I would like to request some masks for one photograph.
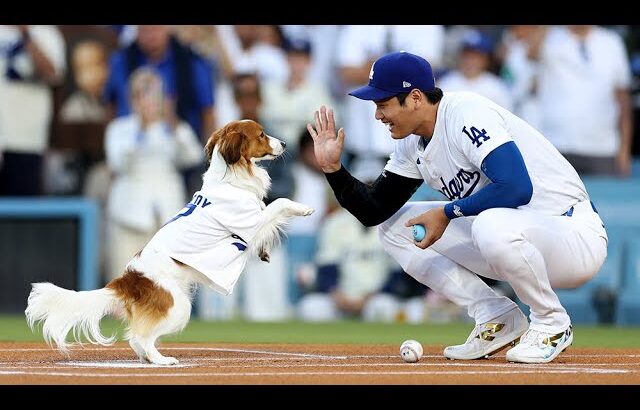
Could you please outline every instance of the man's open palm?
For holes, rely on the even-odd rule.
[[[345,135],[344,131],[341,127],[337,134],[335,130],[335,121],[332,109],[321,106],[320,111],[315,111],[314,115],[315,121],[315,129],[311,124],[307,124],[307,128],[314,141],[314,150],[317,161],[324,172],[335,172],[341,167],[340,159],[343,148]]]

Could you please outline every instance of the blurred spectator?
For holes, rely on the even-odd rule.
[[[626,38],[627,49],[630,54],[630,63],[632,75],[631,87],[633,114],[634,121],[633,126],[632,154],[635,158],[635,164],[640,164],[640,26],[636,25],[628,26],[628,32]],[[640,166],[633,169],[634,175],[640,175]]]
[[[50,126],[52,115],[52,86],[60,84],[66,68],[64,40],[56,26],[20,26],[0,26],[0,107],[0,139],[3,145],[3,159],[0,171],[0,196],[9,195],[38,195],[42,193],[43,155],[48,147]]]
[[[319,228],[318,241],[318,251],[315,259],[316,271],[312,286],[312,292],[302,297],[298,305],[298,314],[301,319],[309,321],[325,321],[353,317],[361,317],[365,320],[390,322],[398,319],[402,311],[401,301],[393,295],[380,293],[391,277],[392,271],[397,270],[398,266],[381,247],[376,227],[365,227],[353,216],[343,208],[338,208],[325,219]],[[361,181],[371,183],[379,174],[378,168],[382,165],[359,159],[354,166],[353,173]]]
[[[116,34],[117,38],[118,44],[124,47],[128,46],[135,41],[137,34],[137,25],[109,25],[110,29]]]
[[[278,25],[256,25],[257,33],[258,42],[270,45],[279,49],[284,48],[284,34],[281,27]]]
[[[130,83],[131,105],[134,113],[115,119],[109,124],[105,141],[108,166],[115,173],[107,208],[110,232],[109,273],[112,279],[119,275],[136,252],[140,251],[160,226],[172,217],[186,202],[185,185],[178,171],[179,168],[191,166],[203,160],[204,155],[202,146],[188,123],[177,118],[172,110],[173,105],[166,101],[161,77],[151,68],[141,68],[132,73]]]
[[[497,44],[503,34],[505,26],[495,25],[451,25],[445,26],[445,30],[442,61],[440,66],[443,70],[434,69],[434,74],[437,81],[443,71],[453,68],[457,65],[458,56],[463,42],[469,31],[479,32],[482,36],[487,38],[493,44]],[[496,66],[491,65],[488,71],[497,73]]]
[[[367,84],[372,69],[372,63],[379,57],[387,52],[403,50],[423,56],[437,69],[441,63],[444,38],[444,27],[433,25],[412,26],[408,25],[380,26],[349,25],[343,28],[340,35],[337,60],[344,86],[349,90]],[[345,166],[353,158],[358,156],[367,157],[375,157],[385,161],[394,146],[394,141],[388,135],[389,131],[385,125],[378,121],[371,121],[374,117],[375,105],[353,98],[345,100],[344,110],[341,117],[345,119],[344,127],[348,136],[345,140]]]
[[[282,48],[264,40],[266,30],[260,26],[250,25],[217,25],[214,29],[219,46],[217,50],[217,59],[221,69],[218,73],[219,86],[216,90],[216,99],[219,103],[218,113],[222,124],[238,117],[238,108],[234,103],[231,81],[236,74],[255,73],[261,82],[268,81],[275,81],[284,82],[288,75],[288,67],[285,54]]]
[[[541,130],[575,168],[581,174],[613,175],[628,176],[631,170],[631,149],[632,117],[630,97],[630,67],[624,43],[618,34],[612,30],[596,26],[580,25],[582,26],[541,27],[530,37],[529,57],[538,61],[539,73],[539,92]]]
[[[540,130],[540,110],[537,95],[537,64],[527,57],[528,49],[527,39],[539,27],[534,25],[512,25],[505,31],[499,54],[502,62],[500,74],[507,84],[513,101],[513,112],[536,128]]]
[[[336,75],[338,71],[337,66],[336,55],[341,26],[335,25],[283,25],[282,28],[286,38],[293,40],[305,40],[311,42],[311,63],[308,76],[309,80],[315,83],[321,84],[329,89],[331,96],[335,99],[339,99],[344,97],[344,92],[340,78]]]
[[[285,48],[289,69],[289,76],[286,82],[272,81],[264,81],[263,94],[264,103],[261,108],[261,116],[264,121],[264,125],[272,132],[274,136],[285,141],[289,149],[296,150],[301,129],[305,129],[307,123],[312,122],[314,113],[321,105],[333,106],[327,87],[322,84],[310,80],[308,76],[311,65],[311,43],[303,39],[294,39],[285,41]]]
[[[280,139],[283,139],[270,128],[268,122],[264,120],[261,114],[263,105],[262,89],[260,80],[256,74],[239,74],[234,77],[232,83],[234,100],[239,109],[239,115],[236,119],[251,119],[263,125],[268,134]],[[285,156],[274,161],[267,161],[261,165],[267,169],[271,178],[271,186],[265,202],[268,204],[273,200],[280,197],[291,198],[294,183],[290,163],[285,162],[291,154],[292,150],[291,146],[288,146]]]
[[[107,109],[101,98],[108,75],[107,52],[104,45],[96,40],[81,40],[74,45],[71,54],[71,62],[73,82],[77,87],[63,102],[58,113],[56,132],[56,148],[52,147],[46,158],[45,191],[49,194],[63,194],[79,195],[84,191],[86,177],[98,182],[90,173],[104,171],[104,133],[109,119]],[[90,188],[101,198],[105,198],[108,187],[102,177],[101,186]]]
[[[168,101],[176,106],[174,111],[179,118],[189,123],[203,145],[216,126],[214,103],[214,94],[213,71],[209,62],[190,48],[182,44],[171,34],[169,25],[139,25],[137,29],[137,35],[135,41],[112,55],[110,62],[110,74],[104,94],[118,117],[130,113],[130,108],[127,93],[127,83],[130,73],[138,67],[148,66],[154,68],[162,77]],[[204,161],[184,171],[183,176],[187,184],[187,190],[192,193],[201,187],[201,176],[205,169]]]
[[[299,218],[292,220],[287,229],[287,235],[286,244],[290,267],[289,273],[292,285],[290,296],[294,302],[298,300],[300,291],[296,278],[313,262],[316,252],[318,232],[321,227],[328,208],[328,201],[330,189],[322,171],[317,162],[314,151],[313,140],[305,127],[298,131],[298,156],[293,164],[292,173],[294,181],[294,190],[290,199],[310,206],[315,209],[314,213],[303,220]]]
[[[489,71],[492,64],[493,45],[487,36],[478,31],[468,31],[463,38],[457,61],[457,69],[449,72],[439,79],[438,86],[444,91],[472,91],[490,99],[501,106],[509,110],[512,106],[512,100],[509,91],[501,78]]]
[[[282,48],[275,44],[267,42],[268,38],[264,38],[265,30],[263,27],[254,25],[235,25],[233,26],[218,26],[219,34],[226,51],[232,64],[233,74],[253,72],[258,74],[260,81],[285,81],[288,76],[288,67],[285,54]]]
[[[135,41],[112,55],[110,62],[110,73],[105,92],[106,99],[112,105],[116,116],[128,115],[131,111],[127,91],[129,75],[138,67],[149,66],[154,68],[161,74],[168,100],[175,104],[175,111],[179,118],[189,123],[203,143],[215,128],[212,67],[205,59],[181,43],[171,35],[168,25],[142,25],[137,27],[137,35]]]
[[[109,71],[105,46],[96,40],[86,40],[77,43],[73,48],[71,55],[72,70],[77,89],[64,101],[59,114],[61,121],[69,123],[80,122],[103,122],[107,117],[106,109],[101,100],[102,95]]]
[[[232,87],[234,100],[239,109],[238,116],[233,119],[250,119],[260,123],[260,109],[263,103],[261,82],[257,74],[253,73],[236,74],[232,79]]]

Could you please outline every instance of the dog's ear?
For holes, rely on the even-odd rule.
[[[216,146],[227,164],[234,164],[240,160],[244,139],[238,131],[233,131],[229,124],[213,132],[207,142],[204,148],[207,160],[210,164],[213,153]]]
[[[220,128],[214,131],[210,136],[204,148],[207,160],[210,164],[212,158],[213,152],[215,147],[221,139],[228,129],[228,125]]]
[[[207,161],[208,164],[209,162],[210,164],[213,153],[214,147],[215,147],[216,135],[219,131],[218,132],[214,132],[209,138],[204,148],[205,153]]]
[[[237,131],[229,130],[216,142],[219,147],[219,151],[227,164],[232,165],[238,162],[242,157],[242,151],[244,143],[246,139],[243,134]]]

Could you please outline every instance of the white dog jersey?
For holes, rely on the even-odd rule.
[[[509,141],[515,141],[525,162],[533,187],[533,195],[531,201],[520,209],[533,209],[549,215],[561,215],[575,204],[589,198],[586,190],[576,171],[570,165],[542,134],[518,117],[482,96],[467,92],[445,92],[439,106],[433,136],[426,146],[419,136],[411,135],[397,142],[395,149],[385,167],[388,171],[407,177],[424,180],[429,186],[443,193],[450,201],[467,197],[491,182],[481,170],[482,161],[492,150]]]
[[[214,188],[196,192],[191,201],[156,233],[147,246],[154,248],[195,269],[207,277],[212,288],[226,295],[231,293],[250,256],[248,245],[256,233],[260,220],[262,204],[255,194],[224,182],[218,182]]]

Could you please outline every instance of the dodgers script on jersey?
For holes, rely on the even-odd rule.
[[[575,170],[541,133],[521,119],[488,99],[471,92],[445,92],[438,109],[434,133],[428,144],[423,143],[420,136],[412,135],[396,142],[396,147],[385,167],[388,171],[407,177],[424,180],[429,186],[441,192],[450,200],[464,198],[476,192],[491,182],[481,169],[483,160],[492,150],[509,141],[514,141],[522,154],[533,185],[533,195],[531,201],[520,209],[533,209],[549,215],[561,215],[578,202],[588,199],[586,189]]]
[[[255,194],[223,182],[219,182],[203,190],[195,193],[192,200],[157,232],[148,245],[195,269],[207,277],[212,288],[226,295],[231,293],[250,256],[248,245],[256,233],[261,217],[262,204]]]

